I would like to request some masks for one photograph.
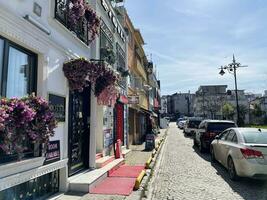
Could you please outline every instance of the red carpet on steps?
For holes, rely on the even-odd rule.
[[[133,190],[135,183],[136,179],[141,172],[145,167],[146,166],[131,166],[123,165],[116,169],[116,170],[109,173],[107,178],[96,186],[95,188],[91,189],[90,193],[98,194],[119,195],[123,195],[127,196],[130,195]]]
[[[101,194],[118,195],[122,195],[129,196],[131,193],[135,184],[135,182],[136,178],[131,178],[113,177],[108,177],[102,182],[90,191],[90,193],[97,194]]]
[[[109,177],[122,177],[137,178],[138,176],[145,167],[146,166],[132,166],[122,165],[122,166],[118,168],[118,169],[114,171],[109,174]]]

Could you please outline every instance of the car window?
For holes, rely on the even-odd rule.
[[[237,143],[238,143],[237,135],[235,134],[233,138],[232,137],[232,142]]]
[[[191,128],[198,128],[199,125],[201,121],[197,121],[194,120],[190,121],[189,120],[188,127]]]
[[[213,131],[218,132],[226,130],[228,128],[235,127],[237,126],[233,123],[225,123],[220,122],[216,123],[210,123],[208,124],[207,131]]]
[[[227,134],[226,140],[232,142],[234,137],[236,136],[236,133],[232,130],[230,130],[228,136]]]
[[[220,135],[220,139],[222,140],[226,140],[226,138],[228,135],[229,131],[226,131],[221,134]]]
[[[199,126],[199,129],[204,129],[205,127],[205,123],[203,122],[201,122]]]
[[[242,134],[244,138],[246,144],[247,143],[263,144],[267,144],[267,131],[265,130],[260,130],[262,131],[256,130],[249,130],[247,131],[242,131]]]

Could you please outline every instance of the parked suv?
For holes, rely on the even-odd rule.
[[[194,139],[194,145],[199,147],[200,152],[204,152],[204,151],[209,149],[211,143],[215,137],[215,136],[219,134],[225,130],[232,127],[237,127],[237,126],[234,121],[218,120],[203,120],[199,125],[199,127],[196,132]]]
[[[198,129],[200,122],[201,124],[202,119],[198,118],[188,118],[188,119],[185,124],[184,129],[185,136],[186,135],[192,135],[194,136],[197,129]]]

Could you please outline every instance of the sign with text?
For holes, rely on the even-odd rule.
[[[60,122],[65,122],[65,97],[64,97],[49,93],[49,106],[50,108],[53,112],[57,121]]]
[[[48,144],[46,154],[45,164],[49,164],[60,160],[60,141],[58,140],[54,141],[50,141]]]
[[[139,104],[139,96],[128,96],[128,104]]]

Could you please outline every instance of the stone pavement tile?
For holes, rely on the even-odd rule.
[[[192,139],[184,137],[182,131],[177,129],[174,123],[171,123],[166,140],[164,144],[158,164],[155,169],[153,178],[149,185],[150,195],[148,195],[148,199],[154,200],[158,199],[161,200],[166,199],[211,200],[215,199],[220,200],[267,200],[267,182],[245,179],[235,182],[230,180],[226,169],[218,163],[210,163],[210,156],[208,153],[204,154],[199,153],[198,148],[194,148]]]
[[[126,198],[126,196],[114,195],[108,195],[92,194],[87,194],[83,196],[80,200],[125,200]]]
[[[128,154],[127,155],[125,159],[125,163],[128,165],[144,165],[150,156],[151,156],[152,152],[153,151],[145,151],[145,141],[143,144],[139,145],[130,145],[131,152]],[[160,129],[160,134],[157,135],[157,139],[155,140],[159,141],[162,137],[163,138],[166,133],[166,129]]]
[[[80,200],[85,194],[86,193],[76,192],[69,192],[65,193],[64,195],[62,195],[58,198],[55,199],[57,200]]]

